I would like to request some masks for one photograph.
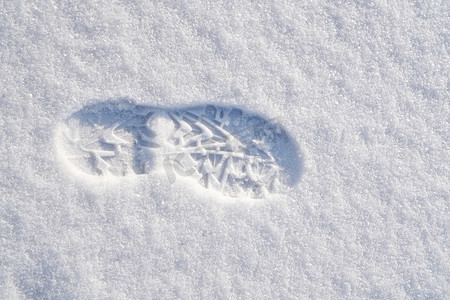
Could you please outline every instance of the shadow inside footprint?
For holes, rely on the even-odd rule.
[[[128,99],[100,102],[86,106],[66,119],[63,125],[61,140],[63,154],[78,170],[91,175],[105,175],[126,176],[130,174],[146,174],[157,168],[163,168],[170,183],[181,177],[191,178],[205,187],[217,189],[228,195],[250,194],[254,197],[262,197],[265,193],[280,191],[282,186],[291,186],[297,183],[302,175],[303,163],[296,144],[278,122],[266,119],[256,114],[233,107],[210,105],[187,106],[174,108],[139,105]]]

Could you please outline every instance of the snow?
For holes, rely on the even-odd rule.
[[[82,298],[93,299],[177,298],[247,298],[262,299],[285,298],[423,298],[444,299],[450,294],[449,177],[450,133],[448,27],[448,5],[443,1],[189,1],[2,1],[0,9],[0,299]],[[262,199],[227,197],[215,191],[179,180],[171,186],[163,172],[121,177],[87,177],[62,160],[59,150],[59,130],[66,119],[91,104],[127,98],[139,104],[170,109],[208,104],[238,108],[278,121],[298,146],[298,157],[302,162],[299,181],[278,193],[271,193]]]

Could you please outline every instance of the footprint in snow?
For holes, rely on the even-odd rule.
[[[122,176],[146,174],[158,169],[164,170],[170,185],[180,177],[188,178],[209,189],[216,189],[229,196],[238,196],[246,194],[259,199],[268,193],[283,192],[283,186],[289,186],[297,182],[301,174],[302,164],[295,144],[283,128],[276,121],[265,119],[255,114],[246,112],[238,108],[207,105],[179,108],[167,108],[139,105],[126,100],[103,102],[86,106],[66,119],[61,126],[57,140],[62,155],[72,166],[86,174],[97,176],[111,175]]]

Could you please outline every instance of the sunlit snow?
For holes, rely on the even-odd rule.
[[[0,5],[0,299],[351,299],[444,299],[449,297],[450,252],[449,175],[450,141],[448,3],[444,1],[143,1],[2,1]],[[158,107],[157,117],[138,123],[157,134],[141,132],[138,140],[129,121],[148,107]],[[117,119],[101,119],[105,112],[88,110],[109,102],[125,107],[133,102],[132,116],[116,113]],[[164,156],[179,164],[177,177],[166,172]],[[73,133],[84,128],[78,112],[89,122],[89,130]],[[69,128],[74,147],[64,139]],[[181,147],[190,153],[178,158]],[[266,127],[251,124],[252,117]],[[139,141],[145,146],[131,152]]]

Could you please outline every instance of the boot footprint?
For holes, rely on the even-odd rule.
[[[158,168],[163,168],[170,184],[180,177],[190,178],[206,188],[215,189],[229,196],[249,195],[258,199],[269,193],[282,192],[284,186],[292,185],[299,179],[302,167],[299,155],[295,144],[286,132],[278,123],[233,107],[226,107],[207,105],[173,109],[140,105],[125,100],[121,101],[109,101],[87,106],[68,117],[62,125],[58,139],[61,155],[76,169],[86,174],[97,176],[122,176],[147,174]]]

